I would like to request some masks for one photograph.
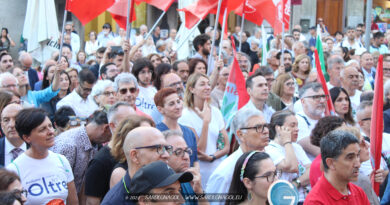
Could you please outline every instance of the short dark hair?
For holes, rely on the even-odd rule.
[[[311,132],[310,139],[311,144],[320,147],[320,140],[327,134],[331,131],[332,131],[341,126],[345,121],[341,118],[337,116],[325,116],[319,120]]]
[[[255,72],[253,75],[249,76],[246,80],[246,88],[252,88],[253,83],[253,79],[256,77],[260,76],[265,77],[259,72]]]
[[[7,190],[9,185],[13,183],[14,181],[19,180],[20,182],[20,178],[15,172],[11,171],[10,171],[4,168],[0,168],[0,191],[5,191]]]
[[[303,98],[303,95],[310,89],[314,90],[316,92],[320,89],[324,90],[323,89],[323,88],[321,84],[317,82],[310,82],[312,83],[308,83],[304,85],[304,86],[299,89],[299,98]]]
[[[321,139],[320,144],[321,156],[324,167],[324,171],[327,172],[329,168],[327,164],[326,163],[326,159],[329,158],[338,158],[341,154],[343,150],[347,148],[350,144],[359,144],[359,141],[356,136],[349,132],[345,131],[338,130],[334,130],[329,133],[324,137]]]
[[[373,37],[375,39],[384,37],[384,34],[381,32],[379,31],[375,33],[374,32]]]
[[[205,60],[198,58],[194,58],[190,59],[188,64],[189,66],[189,75],[193,74],[195,72],[195,68],[198,63],[200,62],[204,64],[206,68],[206,72],[207,74],[208,67],[207,62]]]
[[[364,24],[363,23],[359,23],[359,25],[358,23],[356,27],[364,27]]]
[[[210,40],[210,37],[206,34],[201,34],[197,36],[196,36],[194,40],[193,41],[193,45],[196,51],[197,51],[200,49],[197,47],[202,46],[206,43],[208,42],[206,41]]]
[[[66,47],[67,47],[71,50],[69,51],[72,51],[72,49],[71,45],[67,44],[68,43],[63,43],[63,48]]]
[[[94,84],[96,81],[96,77],[91,70],[87,69],[85,69],[81,70],[78,74],[79,82],[82,83],[87,82],[89,84]]]
[[[162,89],[161,88],[161,84],[162,82],[161,77],[166,74],[170,73],[172,69],[172,66],[170,64],[164,63],[162,63],[158,65],[156,69],[156,77],[154,83],[155,88],[158,90]]]
[[[255,71],[255,73],[259,73],[260,75],[265,77],[266,76],[275,74],[274,73],[274,72],[270,67],[266,66],[260,66],[260,68]]]
[[[287,117],[292,116],[296,116],[294,115],[296,114],[288,109],[287,110],[283,110],[277,111],[273,114],[270,121],[269,130],[269,137],[270,139],[274,139],[277,133],[276,130],[276,126],[283,126]]]
[[[42,124],[48,115],[47,115],[46,111],[40,108],[27,108],[29,109],[24,109],[19,112],[16,117],[15,122],[15,128],[17,131],[22,140],[24,141],[23,137],[24,135],[29,136],[32,130]]]
[[[364,91],[360,96],[360,103],[364,101],[373,101],[374,97],[374,92],[372,91]]]
[[[342,32],[338,31],[336,31],[334,35],[334,36],[338,35],[338,34],[343,36],[344,38],[344,34]]]
[[[13,57],[8,53],[4,53],[0,55],[0,61],[1,61],[3,57],[8,55],[12,57],[11,58]]]
[[[175,61],[172,65],[172,67],[174,71],[178,71],[178,64],[182,63],[186,63],[188,65],[187,61],[185,60],[179,60]]]
[[[111,65],[113,65],[117,66],[113,63],[107,63],[103,65],[100,69],[100,75],[104,74],[108,74],[107,73],[108,68],[107,67]]]
[[[148,58],[139,58],[134,62],[132,70],[132,73],[136,78],[138,82],[139,80],[138,76],[141,70],[146,67],[152,72],[152,77],[151,81],[154,81],[155,77],[155,73],[153,64],[151,62]]]
[[[277,59],[280,60],[282,53],[282,51],[279,51],[276,56]],[[285,54],[289,54],[292,58],[292,55],[288,50],[284,50],[283,53]]]
[[[73,109],[69,106],[63,106],[57,110],[54,115],[54,122],[56,126],[63,128],[65,128],[69,121],[69,116],[76,116],[76,115]]]
[[[97,49],[96,53],[100,53],[101,54],[105,53],[106,47],[101,47]]]
[[[297,32],[301,33],[302,32],[298,29],[294,29],[293,28],[292,33]]]
[[[94,123],[98,125],[101,125],[108,124],[108,120],[107,113],[104,111],[100,110],[96,110],[93,114],[89,116],[88,121],[88,123]]]

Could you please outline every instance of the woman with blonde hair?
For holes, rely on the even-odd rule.
[[[277,77],[275,82],[272,87],[272,92],[280,97],[281,101],[281,108],[284,109],[287,107],[290,109],[293,109],[293,105],[298,99],[298,98],[294,96],[295,90],[295,85],[293,77],[288,73],[284,73],[286,74],[281,74]]]
[[[155,127],[155,123],[149,118],[143,116],[133,115],[122,121],[116,129],[114,134],[111,140],[108,145],[111,148],[110,152],[117,164],[113,167],[110,180],[110,189],[117,183],[118,183],[125,174],[128,167],[124,151],[123,150],[123,145],[126,137],[129,132],[134,129],[138,127],[145,127],[143,126],[151,127]]]
[[[201,73],[193,73],[187,81],[184,97],[184,103],[185,107],[183,110],[182,115],[178,122],[183,125],[187,126],[192,129],[197,136],[198,154],[200,168],[200,172],[202,177],[202,183],[203,187],[206,186],[209,177],[218,165],[222,162],[222,158],[228,153],[230,147],[228,137],[225,129],[225,125],[223,117],[219,109],[210,105],[210,100],[211,88],[208,76]]]
[[[304,54],[303,54],[296,57],[293,65],[292,66],[292,72],[291,72],[295,79],[297,87],[300,88],[304,85],[305,85],[305,82],[309,75],[311,71],[311,61],[310,57]]]

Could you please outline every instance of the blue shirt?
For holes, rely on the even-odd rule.
[[[194,199],[192,200],[191,201],[191,197],[185,197],[188,196],[194,195],[196,194],[193,189],[190,183],[186,182],[188,183],[181,183],[181,193],[183,196],[185,200],[185,205],[197,205],[198,203],[198,201]]]
[[[179,124],[180,127],[182,131],[184,139],[189,147],[192,149],[193,153],[190,157],[190,166],[193,167],[193,163],[197,161],[198,161],[197,150],[197,145],[195,135],[191,129],[185,126]],[[157,123],[156,128],[162,132],[170,129],[162,122],[158,124]]]
[[[133,205],[137,204],[133,202],[125,199],[128,194],[127,190],[130,188],[130,184],[131,180],[128,171],[126,171],[126,174],[123,179],[119,182],[112,188],[109,191],[105,196],[101,204],[102,205],[117,205],[119,204]]]

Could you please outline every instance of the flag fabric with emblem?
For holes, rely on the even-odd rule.
[[[329,76],[326,70],[324,57],[323,52],[323,50],[321,38],[321,29],[319,25],[317,25],[317,33],[316,44],[316,48],[318,52],[319,59],[319,63],[318,64],[316,60],[316,66],[320,67],[324,76],[325,79],[328,83],[329,79]]]
[[[325,78],[323,74],[320,66],[316,66],[317,72],[317,81],[320,82],[323,88],[325,95],[329,96],[326,99],[327,104],[325,114],[327,116],[336,114],[335,113],[334,107],[333,105],[329,90],[328,90]],[[315,55],[315,62],[317,65],[320,64],[318,51],[316,49],[314,53]]]
[[[226,85],[222,104],[221,111],[225,120],[227,127],[229,126],[232,119],[235,113],[248,102],[250,97],[246,90],[245,79],[239,66],[236,56],[236,49],[233,38],[231,35],[232,40],[232,44],[234,55],[233,64],[229,74],[228,81]]]
[[[83,26],[98,16],[113,5],[115,1],[116,0],[103,0],[105,1],[99,0],[67,0],[66,5],[66,10],[71,12],[79,19]]]
[[[380,55],[378,61],[375,79],[375,85],[373,105],[371,117],[370,138],[370,143],[371,161],[374,171],[380,168],[381,155],[382,151],[383,129],[383,88],[383,55]],[[373,188],[377,195],[379,195],[379,188],[380,184],[374,181],[374,178],[371,178],[372,184],[373,184]]]
[[[128,13],[127,15],[128,0],[116,0],[114,4],[109,8],[107,10],[111,15],[115,21],[121,28],[126,29],[127,23],[126,24],[127,18]],[[129,18],[129,21],[130,23],[136,20],[136,17],[135,6],[133,3],[132,7],[133,11],[132,14],[133,14],[131,18]],[[132,3],[134,2],[132,1],[131,1]]]

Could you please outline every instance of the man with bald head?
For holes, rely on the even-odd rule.
[[[32,69],[32,67],[33,59],[30,54],[26,52],[22,52],[19,57],[19,62],[20,62],[22,66],[21,67],[24,71],[28,73],[28,78],[30,87],[33,89],[35,84],[35,83],[39,81],[38,75],[36,70]]]
[[[138,127],[129,132],[126,137],[123,145],[123,149],[126,157],[127,163],[129,168],[126,173],[122,180],[113,187],[105,196],[103,200],[102,204],[133,204],[130,200],[126,200],[124,196],[129,193],[127,191],[130,187],[131,178],[133,178],[134,174],[142,167],[152,162],[160,160],[164,162],[168,163],[169,155],[171,155],[173,150],[172,146],[168,145],[162,133],[158,129],[151,127]]]
[[[362,92],[357,89],[359,85],[359,73],[356,68],[352,66],[349,66],[340,71],[340,78],[342,87],[346,90],[350,98],[353,111],[354,114],[357,108],[360,103],[360,96]]]
[[[1,114],[1,127],[5,135],[5,137],[0,138],[0,166],[6,166],[14,160],[27,149],[26,143],[19,137],[18,133],[15,128],[15,116],[24,108],[18,104],[8,104],[3,110]]]

